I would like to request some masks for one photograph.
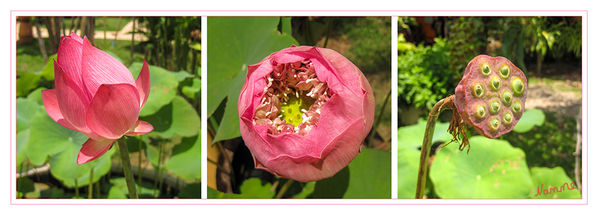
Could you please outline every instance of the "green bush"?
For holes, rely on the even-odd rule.
[[[458,83],[458,79],[463,73],[449,70],[449,47],[445,39],[436,37],[434,46],[424,46],[421,44],[414,49],[406,51],[398,56],[398,92],[400,105],[404,104],[414,106],[418,108],[426,108],[430,109],[438,100],[454,92],[454,88]]]

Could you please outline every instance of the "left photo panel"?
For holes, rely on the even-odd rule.
[[[16,164],[17,198],[30,199],[50,198],[57,199],[75,199],[194,198],[201,199],[201,156],[200,117],[201,101],[200,97],[201,22],[201,17],[17,17],[16,66]]]

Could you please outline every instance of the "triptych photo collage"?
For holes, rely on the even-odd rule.
[[[351,204],[375,198],[388,203],[427,199],[423,201],[490,199],[542,203],[543,199],[575,199],[572,204],[586,204],[586,135],[584,110],[587,95],[582,61],[587,58],[585,33],[587,13],[547,16],[514,16],[507,13],[490,16],[109,16],[36,15],[25,12],[12,14],[13,30],[12,104],[16,115],[12,120],[11,167],[11,203],[16,204],[43,204],[48,199],[87,204],[83,199],[121,200],[140,199],[215,201],[222,199],[257,200],[277,204],[273,199],[352,199]]]

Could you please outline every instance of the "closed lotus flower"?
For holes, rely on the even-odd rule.
[[[117,60],[106,53],[92,46],[86,38],[82,39],[74,33],[61,39],[56,61],[54,62],[55,82],[55,89],[51,89],[42,91],[42,96],[45,108],[49,116],[55,121],[65,127],[82,133],[89,137],[80,150],[77,160],[78,164],[86,163],[99,157],[107,151],[115,140],[120,138],[124,135],[131,136],[143,134],[153,130],[152,124],[138,120],[139,112],[147,100],[150,89],[150,80],[148,64],[145,62],[136,81],[127,68]]]
[[[243,139],[253,156],[256,168],[264,169],[279,176],[303,182],[314,181],[330,177],[348,165],[360,151],[361,144],[372,127],[374,112],[374,97],[370,85],[360,70],[347,59],[334,50],[307,46],[294,47],[294,46],[274,53],[256,64],[248,66],[246,80],[239,97],[238,106],[241,132]]]

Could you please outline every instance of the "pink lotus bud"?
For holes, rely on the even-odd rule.
[[[92,46],[86,38],[82,39],[74,33],[61,39],[56,61],[54,62],[55,82],[55,89],[51,89],[42,91],[42,96],[45,108],[49,116],[58,123],[68,128],[82,133],[90,138],[82,146],[78,156],[77,163],[82,164],[98,158],[107,151],[115,140],[120,138],[124,135],[133,136],[144,134],[153,130],[152,124],[138,120],[139,112],[147,100],[150,89],[149,67],[145,61],[137,80],[135,80],[127,68],[117,60],[108,54]]]
[[[490,138],[496,138],[512,130],[515,125],[522,116],[527,92],[527,80],[523,72],[507,59],[503,57],[492,57],[485,55],[479,55],[469,62],[462,79],[456,88],[455,93],[455,105],[459,114],[465,123],[472,125],[480,134]]]
[[[357,67],[335,50],[306,46],[296,47],[292,46],[272,54],[256,64],[248,66],[246,80],[239,97],[238,106],[240,121],[240,128],[243,139],[253,156],[256,168],[264,169],[279,176],[303,182],[314,181],[330,177],[348,165],[358,155],[362,143],[372,127],[374,112],[374,96],[368,81]]]

